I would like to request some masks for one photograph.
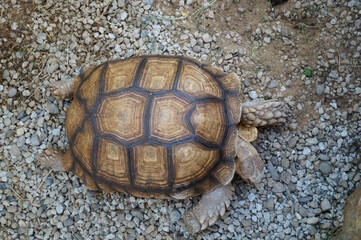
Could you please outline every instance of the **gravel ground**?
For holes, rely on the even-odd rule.
[[[211,1],[209,5],[197,0],[175,1],[136,1],[114,0],[107,1],[5,0],[0,3],[0,238],[5,239],[212,239],[328,239],[342,224],[342,210],[345,200],[360,180],[361,84],[360,54],[361,50],[361,3],[357,0],[292,0],[272,8],[267,0]],[[198,201],[198,197],[184,201],[141,199],[118,193],[105,194],[88,191],[73,173],[63,173],[40,167],[36,157],[48,147],[67,149],[64,127],[65,114],[71,102],[54,100],[48,87],[50,82],[73,78],[83,66],[103,62],[109,59],[155,53],[160,54],[182,54],[196,57],[206,64],[220,66],[227,72],[236,72],[244,81],[245,100],[274,98],[286,101],[293,113],[286,125],[275,128],[260,129],[259,138],[254,144],[265,163],[265,177],[258,189],[245,185],[237,176],[233,182],[236,187],[236,196],[225,216],[213,226],[197,236],[189,236],[181,218],[183,212]]]

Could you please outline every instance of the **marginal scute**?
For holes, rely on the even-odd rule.
[[[187,143],[178,145],[173,148],[173,163],[175,176],[174,181],[174,186],[177,188],[188,184],[192,182],[198,181],[206,176],[212,167],[216,164],[219,159],[219,155],[218,150],[208,149],[198,144],[194,143]]]
[[[85,80],[85,82],[80,85],[79,91],[81,98],[85,100],[87,104],[86,105],[89,111],[92,108],[98,95],[99,89],[99,84],[101,73],[103,68],[102,67],[98,67],[92,74],[92,75],[88,77],[89,78]]]
[[[213,76],[209,74],[197,66],[188,62],[184,62],[181,72],[180,78],[178,84],[177,89],[186,93],[190,95],[195,98],[214,97],[221,99],[222,97],[222,92],[219,85],[217,83],[212,77]]]
[[[94,135],[91,124],[90,120],[89,120],[85,122],[84,127],[76,136],[72,147],[74,152],[76,156],[81,162],[83,166],[88,170],[86,171],[92,172],[91,159],[92,150],[93,146]]]
[[[186,115],[192,106],[190,102],[180,97],[173,94],[167,94],[162,96],[155,96],[152,102],[150,113],[150,120],[149,125],[150,137],[154,138],[161,141],[168,142],[174,141],[193,135],[186,123]]]
[[[224,111],[222,103],[218,102],[207,102],[203,103],[197,103],[195,111],[191,114],[191,122],[194,128],[197,135],[209,142],[215,144],[221,144],[224,133],[226,127],[224,115]]]
[[[79,178],[81,179],[89,190],[96,190],[98,189],[94,181],[93,177],[86,172],[84,170],[79,164],[74,164],[74,171],[78,177]]]
[[[97,159],[96,165],[97,169],[97,175],[101,176],[108,180],[115,181],[119,183],[129,185],[128,166],[128,162],[127,151],[125,147],[114,142],[103,139],[100,139],[99,141]]]
[[[173,83],[176,75],[178,63],[178,59],[160,59],[154,58],[156,59],[148,59],[144,69],[142,78],[141,78],[139,86],[150,91],[168,90],[172,89]]]
[[[138,58],[133,58],[131,59],[123,60],[112,62],[109,63],[108,68],[106,73],[105,86],[105,90],[104,88],[105,93],[106,93],[110,92],[129,87],[133,84],[134,77],[135,77],[138,66],[142,59]]]
[[[237,124],[240,122],[241,116],[241,101],[239,97],[232,96],[228,95],[226,99],[226,101],[228,112],[229,119],[231,124]]]
[[[213,175],[218,181],[224,185],[228,185],[230,183],[234,176],[235,170],[235,164],[233,160],[225,162],[223,162],[213,171]]]
[[[145,108],[147,100],[147,96],[140,93],[132,92],[127,92],[122,94],[114,96],[109,96],[102,99],[99,109],[99,111],[96,115],[97,123],[102,134],[109,134],[123,142],[129,142],[141,139],[145,137],[144,126],[147,122],[144,120]]]
[[[238,93],[240,93],[242,89],[241,84],[240,78],[239,78],[237,74],[233,73],[231,73],[226,75],[218,78],[222,85],[226,90]]]
[[[232,127],[228,129],[228,131],[225,142],[223,145],[223,150],[224,158],[231,159],[232,159],[236,156],[237,146],[237,141],[238,137],[237,130],[235,127]]]
[[[134,182],[136,186],[142,187],[146,188],[147,187],[159,188],[160,189],[168,187],[168,174],[170,174],[168,171],[168,166],[167,151],[165,147],[159,146],[155,146],[147,144],[147,145],[138,146],[133,149],[134,175]]]
[[[80,128],[83,120],[85,116],[85,113],[82,105],[80,104],[78,99],[76,98],[75,97],[67,112],[65,126],[66,134],[68,137],[68,139],[71,139],[73,135],[77,128]]]

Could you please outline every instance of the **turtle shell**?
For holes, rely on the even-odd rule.
[[[123,60],[109,61],[97,66],[85,69],[73,82],[74,98],[67,113],[66,122],[66,131],[70,147],[62,161],[65,170],[72,171],[83,180],[90,190],[118,191],[141,197],[174,198],[184,198],[208,192],[220,185],[226,185],[232,180],[235,171],[234,158],[236,154],[237,124],[240,120],[240,81],[236,74],[226,74],[217,69],[204,66],[194,59],[175,56],[142,56]]]

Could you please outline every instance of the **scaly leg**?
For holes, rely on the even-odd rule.
[[[64,154],[59,151],[55,149],[49,148],[44,151],[42,155],[40,155],[39,159],[39,163],[43,166],[47,168],[50,168],[59,171],[64,171],[64,167],[62,165],[62,159],[64,155]]]
[[[51,82],[49,86],[51,91],[54,96],[60,99],[69,99],[73,97],[73,93],[71,88],[72,80],[62,80],[64,81],[55,82]]]
[[[287,108],[286,107],[286,103],[272,100],[262,101],[246,102],[242,104],[241,123],[247,126],[263,126],[277,124],[281,124],[285,122]]]
[[[256,186],[260,183],[264,176],[264,164],[257,151],[253,146],[253,145],[246,141],[240,137],[238,137],[237,156],[235,159],[236,169],[237,174],[247,183]]]
[[[192,234],[196,233],[207,228],[209,226],[213,225],[217,221],[219,217],[224,215],[225,211],[229,206],[234,194],[234,188],[230,184],[225,186],[221,186],[208,193],[204,194],[198,204],[191,209],[186,212],[183,217],[187,230]]]

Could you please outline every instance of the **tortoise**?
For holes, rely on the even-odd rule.
[[[73,98],[66,115],[65,128],[69,144],[68,150],[64,153],[54,149],[47,149],[42,159],[66,171],[72,171],[83,181],[88,189],[109,192],[121,192],[139,197],[183,199],[199,195],[203,195],[198,204],[184,214],[184,221],[189,233],[196,233],[215,223],[230,205],[234,192],[231,182],[236,171],[248,184],[257,185],[262,181],[264,166],[256,150],[249,142],[256,138],[258,126],[284,123],[286,115],[285,103],[271,100],[242,103],[242,89],[239,77],[234,73],[228,74],[217,68],[206,66],[191,57],[163,55],[147,55],[124,59],[111,60],[97,66],[93,66],[83,69],[73,80],[56,82],[51,84],[52,93],[60,99]]]

